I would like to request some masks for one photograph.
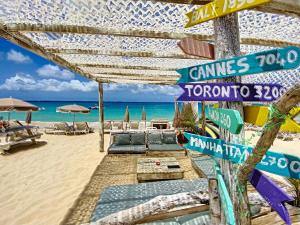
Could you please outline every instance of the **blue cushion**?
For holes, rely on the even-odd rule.
[[[132,133],[131,136],[131,144],[134,145],[145,145],[145,133],[143,132],[141,133]]]
[[[119,145],[129,145],[130,143],[130,135],[128,134],[117,134],[115,135],[114,144]]]

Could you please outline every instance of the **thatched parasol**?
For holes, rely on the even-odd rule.
[[[39,109],[38,107],[30,103],[26,102],[25,101],[13,98],[4,98],[0,99],[0,111],[8,112],[8,120],[10,120],[10,112],[13,111],[22,111],[20,112],[29,111],[38,111]]]
[[[130,119],[129,110],[127,105],[125,112],[124,119],[124,121],[126,124],[125,130],[127,130],[127,124],[129,123]]]
[[[73,113],[74,117],[73,118],[73,125],[74,127],[75,119],[75,114],[78,113],[89,113],[90,111],[90,109],[86,108],[86,107],[74,104],[72,105],[68,105],[62,106],[57,108],[57,112],[69,113]]]

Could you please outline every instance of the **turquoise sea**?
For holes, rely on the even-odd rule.
[[[140,120],[142,112],[143,106],[145,109],[148,121],[159,118],[172,120],[174,115],[174,103],[140,102],[105,102],[104,105],[105,120],[123,120],[125,112],[126,106],[129,106],[130,120]],[[73,114],[56,112],[56,108],[60,106],[71,104],[76,104],[81,105],[87,107],[98,105],[98,102],[76,101],[28,101],[39,107],[44,109],[37,112],[33,112],[32,117],[32,121],[65,121],[69,122],[73,121]],[[88,114],[76,114],[76,121],[81,121],[94,122],[99,121],[99,113],[98,109],[92,111]],[[26,114],[22,112],[11,112],[11,119],[25,120]],[[0,116],[2,116],[5,120],[8,116],[8,113],[4,112],[0,112]]]

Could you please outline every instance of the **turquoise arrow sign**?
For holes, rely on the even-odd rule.
[[[239,134],[244,124],[240,114],[237,110],[227,109],[206,107],[205,111],[206,117],[219,126],[229,131],[234,134]]]
[[[219,166],[215,161],[215,169],[216,177],[218,181],[218,189],[224,213],[226,218],[226,223],[230,225],[235,225],[234,208],[227,189]]]
[[[220,139],[214,139],[207,137],[192,134],[188,133],[184,133],[185,137],[190,141],[184,145],[185,148],[196,151],[222,159],[229,160],[234,163],[243,163],[247,158],[253,151],[253,147],[236,144],[228,143]],[[300,158],[295,156],[274,152],[268,150],[264,156],[261,162],[256,165],[256,169],[262,170],[279,175],[296,179],[300,179]]]
[[[195,82],[207,80],[225,78],[235,76],[239,76],[272,71],[291,69],[297,68],[300,64],[300,48],[292,46],[284,48],[278,49],[274,49],[253,54],[242,56],[216,61],[209,63],[176,70],[182,76],[176,83],[182,83]]]

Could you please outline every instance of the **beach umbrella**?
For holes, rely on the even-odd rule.
[[[173,122],[173,127],[177,128],[178,126],[179,128],[180,119],[181,115],[180,117],[180,110],[177,102],[176,101],[175,112]]]
[[[86,107],[74,104],[72,105],[67,105],[61,106],[57,108],[57,112],[69,113],[73,113],[73,125],[74,127],[75,119],[75,114],[78,113],[89,113],[90,111],[90,109],[86,108]]]
[[[11,98],[3,98],[1,99],[0,100],[0,111],[8,112],[8,120],[10,120],[10,112],[13,111],[18,111],[22,112],[27,111],[38,111],[39,109],[38,107],[32,104],[19,99]]]
[[[130,119],[128,106],[127,106],[125,111],[124,120],[124,121],[126,124],[125,130],[127,130],[127,123],[129,123]]]

